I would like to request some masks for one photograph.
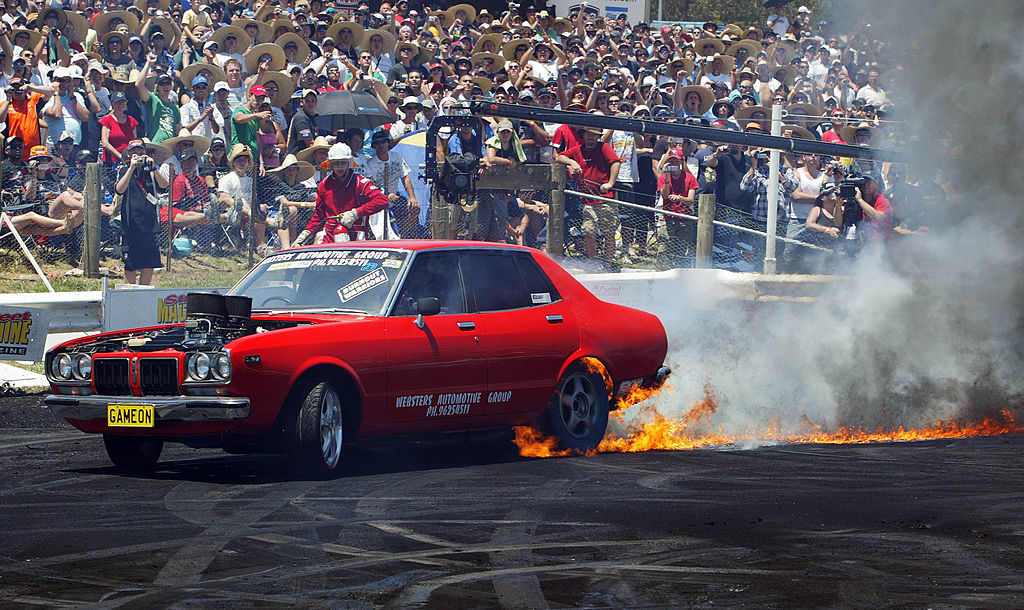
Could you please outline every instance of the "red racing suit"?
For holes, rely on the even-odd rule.
[[[368,179],[351,172],[343,184],[333,172],[318,185],[313,216],[305,228],[314,233],[318,231],[322,225],[325,232],[324,242],[333,242],[335,231],[346,232],[345,228],[340,225],[340,220],[332,217],[352,209],[357,209],[359,218],[353,226],[346,231],[353,235],[360,231],[369,236],[368,217],[387,208],[388,201],[384,194]]]

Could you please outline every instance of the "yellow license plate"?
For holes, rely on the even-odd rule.
[[[155,415],[155,410],[154,405],[122,404],[109,404],[107,412],[107,422],[109,427],[154,427]]]

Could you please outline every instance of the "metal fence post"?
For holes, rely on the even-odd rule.
[[[82,263],[86,277],[95,278],[99,276],[99,260],[101,243],[101,231],[102,171],[102,164],[97,162],[86,164],[85,179],[85,189],[83,195],[85,225]]]
[[[697,241],[696,246],[696,268],[713,268],[714,228],[714,219],[716,203],[716,197],[713,192],[699,195],[698,202]]]

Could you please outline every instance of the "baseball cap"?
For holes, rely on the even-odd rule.
[[[62,142],[69,139],[73,142],[75,138],[73,134],[67,130],[63,130],[60,134],[57,140],[58,143]]]
[[[301,97],[304,98],[309,95],[318,96],[318,92],[316,90],[312,89],[304,89],[301,93]]]
[[[426,98],[422,103],[421,101],[421,106],[426,109],[427,108],[436,108],[436,105],[433,99],[429,98]]]
[[[534,99],[534,93],[528,89],[524,89],[523,91],[519,92],[518,96],[520,100],[527,99]]]
[[[157,83],[166,82],[173,82],[173,78],[169,74],[165,72],[158,75],[156,81]]]
[[[754,129],[764,132],[763,128],[760,123],[755,122],[751,121],[746,124],[744,130],[746,131]]]
[[[371,143],[376,143],[386,141],[391,141],[392,137],[388,131],[383,129],[373,133],[371,137]]]
[[[91,160],[95,160],[97,156],[95,152],[90,150],[84,149],[77,154],[76,158],[76,162],[87,162]]]
[[[216,92],[223,90],[230,91],[230,86],[224,81],[220,81],[216,83],[213,90]]]
[[[832,183],[825,183],[821,188],[819,194],[823,196],[829,195],[837,191],[837,186]]]
[[[219,50],[219,42],[212,40],[206,42],[203,46],[204,51],[205,50],[211,49],[215,50]]]
[[[411,95],[404,98],[402,102],[401,106],[405,107],[406,106],[419,106],[420,102],[418,96]]]
[[[135,139],[130,141],[124,150],[127,151],[136,148],[141,148],[145,149],[146,148],[144,140],[139,139]]]
[[[261,85],[254,85],[249,89],[249,93],[259,98],[267,97],[267,92],[265,88]]]
[[[678,148],[669,149],[667,153],[668,157],[674,157],[680,159],[682,159],[684,156],[682,149]]]
[[[198,154],[194,148],[187,148],[183,150],[179,156],[180,161],[184,161],[190,159],[198,159]]]
[[[195,86],[198,84],[208,84],[208,79],[203,75],[198,75],[191,80],[191,86]]]
[[[111,92],[110,98],[110,102],[113,103],[120,101],[126,101],[127,99],[126,94],[122,91]]]
[[[498,132],[505,131],[514,131],[513,125],[510,120],[504,119],[498,123],[496,131]]]

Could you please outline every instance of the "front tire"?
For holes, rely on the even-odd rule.
[[[154,439],[120,436],[108,434],[103,434],[104,445],[109,458],[116,467],[124,471],[137,472],[148,472],[154,470],[162,451],[163,441]]]
[[[339,463],[344,440],[343,429],[343,406],[341,396],[336,388],[330,381],[321,380],[314,383],[303,399],[296,413],[295,432],[292,440],[291,455],[296,474],[322,479],[332,473]]]
[[[590,451],[596,448],[604,436],[607,427],[609,410],[609,395],[603,378],[598,372],[589,370],[583,364],[577,363],[569,367],[558,382],[547,416],[547,431],[557,438],[561,448],[582,451]]]

